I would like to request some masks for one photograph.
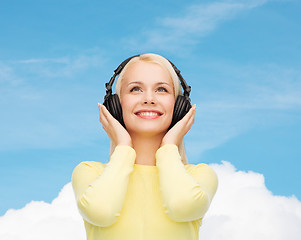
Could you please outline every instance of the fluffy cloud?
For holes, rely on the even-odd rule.
[[[215,240],[215,239],[232,240],[250,239],[263,240],[269,239],[278,240],[296,240],[300,238],[301,232],[301,202],[294,197],[275,196],[265,187],[263,175],[252,172],[248,172],[236,171],[233,165],[227,162],[220,164],[216,164],[212,165],[219,177],[219,188],[215,198],[209,211],[205,217],[200,232],[200,239]],[[70,182],[62,190],[56,199],[49,204],[44,202],[32,202],[26,205],[23,209],[15,210],[9,210],[5,215],[0,218],[0,239],[3,240],[54,240],[81,240],[85,239],[85,235],[83,222],[77,210]]]
[[[265,186],[264,181],[264,176],[260,174],[252,172],[248,172],[236,171],[233,165],[227,162],[220,165],[212,165],[219,177],[219,188],[211,207],[204,220],[204,224],[200,232],[200,239],[206,239],[215,240],[219,239],[244,240],[254,239],[261,240],[271,239],[276,240],[283,240],[287,239],[294,240],[300,239],[301,231],[301,202],[294,196],[290,197],[278,196],[273,195]]]
[[[0,218],[0,239],[3,240],[59,240],[81,240],[85,239],[85,235],[83,222],[79,214],[76,210],[76,205],[71,185],[71,183],[67,183],[59,194],[57,198],[53,200],[49,205],[49,203],[33,201],[27,204],[23,209],[15,210],[8,210],[5,215]]]

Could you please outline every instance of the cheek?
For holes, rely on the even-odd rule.
[[[170,99],[166,99],[165,104],[166,109],[171,112],[172,115],[173,112],[175,103],[175,99],[172,97],[168,98]]]
[[[121,105],[123,112],[127,112],[131,110],[135,103],[134,99],[130,96],[129,95],[125,95],[121,97],[120,100]]]

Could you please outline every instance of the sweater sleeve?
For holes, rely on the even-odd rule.
[[[84,220],[94,225],[102,227],[110,226],[117,221],[121,211],[125,197],[130,174],[133,170],[136,154],[133,148],[126,146],[117,146],[105,168],[103,164],[95,166],[96,162],[81,162],[74,170],[72,176],[72,184],[79,210]]]
[[[176,145],[170,144],[166,144],[157,150],[156,157],[156,162],[159,172],[159,176],[160,188],[165,211],[166,214],[173,220],[179,222],[183,222],[196,220],[202,218],[208,209],[217,189],[218,180],[214,171],[206,164],[199,164],[194,166],[190,171],[186,170],[185,166],[182,162]]]

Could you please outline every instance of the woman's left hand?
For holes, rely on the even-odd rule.
[[[194,104],[185,116],[170,129],[165,135],[162,140],[161,145],[162,146],[166,144],[174,144],[178,146],[183,138],[190,129],[194,122],[195,115],[196,105]]]

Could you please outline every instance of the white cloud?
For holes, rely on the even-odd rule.
[[[263,175],[253,172],[248,172],[236,171],[234,167],[226,161],[221,164],[215,164],[211,165],[217,173],[219,178],[219,187],[210,209],[203,221],[203,225],[200,229],[200,239],[213,240],[255,240],[265,240],[269,239],[280,240],[296,240],[300,238],[301,232],[301,202],[294,197],[275,196],[265,187]],[[85,239],[84,227],[82,220],[77,211],[73,194],[70,182],[63,189],[56,199],[50,204],[43,202],[32,202],[26,205],[23,209],[15,210],[9,210],[4,216],[0,217],[0,240],[52,240],[54,239],[59,240],[81,240]]]
[[[254,239],[261,240],[273,239],[278,240],[286,239],[295,240],[300,239],[301,229],[301,202],[294,196],[290,197],[278,196],[273,195],[264,185],[264,176],[254,172],[248,172],[236,171],[234,167],[229,162],[224,162],[220,165],[216,164],[212,165],[219,177],[219,188],[211,208],[205,217],[203,227],[200,232],[200,239],[215,240],[219,239],[244,240]]]
[[[269,1],[267,0],[233,0],[231,1],[219,1],[207,3],[196,4],[188,6],[181,17],[165,17],[158,19],[157,26],[153,29],[142,32],[141,36],[136,36],[132,38],[127,37],[126,42],[135,49],[139,48],[144,51],[155,47],[155,49],[168,50],[181,49],[181,46],[189,44],[196,44],[200,38],[208,34],[214,30],[223,22],[236,16],[243,11],[258,7]]]
[[[27,204],[24,208],[17,210],[8,210],[4,216],[0,217],[0,239],[3,240],[59,240],[81,240],[85,239],[85,233],[82,219],[76,210],[76,206],[72,190],[71,183],[68,183],[62,190],[56,199],[54,199],[51,203],[39,202],[34,201]]]

